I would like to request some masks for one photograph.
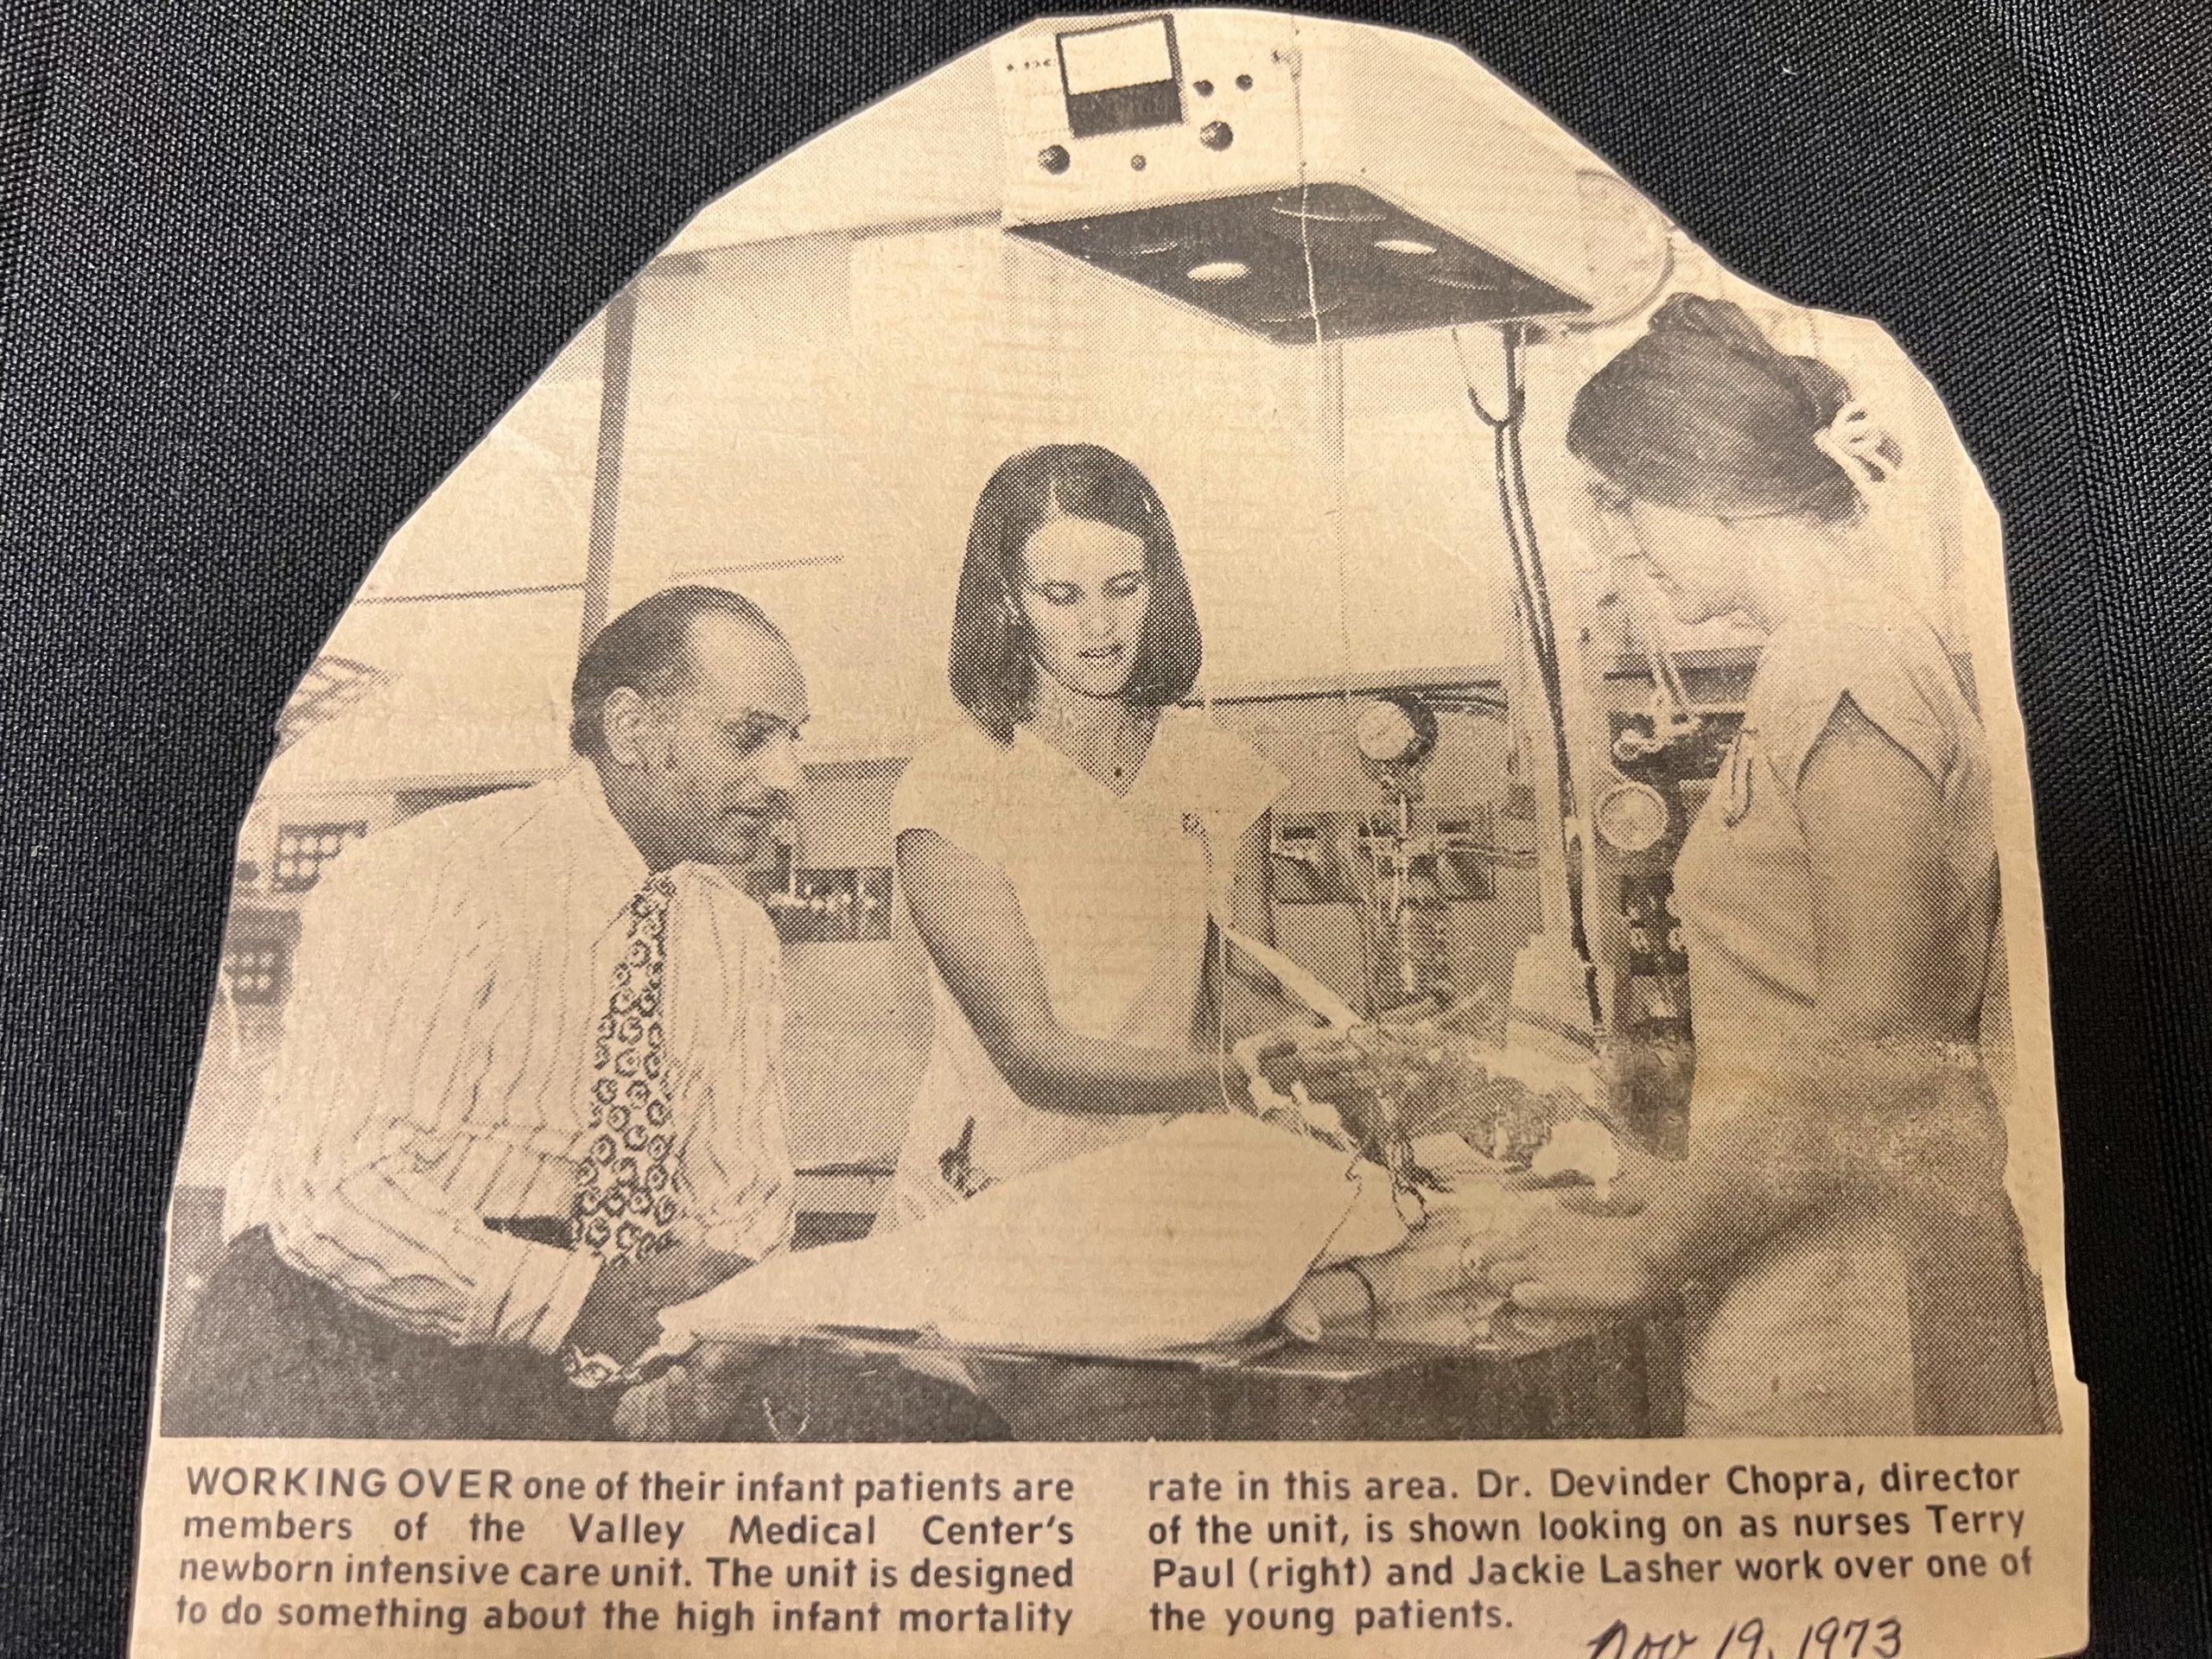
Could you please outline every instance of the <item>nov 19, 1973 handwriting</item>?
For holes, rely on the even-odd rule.
[[[1704,1636],[1677,1629],[1672,1631],[1639,1630],[1618,1619],[1586,1645],[1589,1659],[1903,1659],[1904,1649],[1902,1622],[1895,1617],[1844,1617],[1832,1614],[1802,1625],[1794,1645],[1784,1630],[1770,1633],[1762,1619],[1753,1617],[1730,1623],[1715,1644],[1707,1648]]]

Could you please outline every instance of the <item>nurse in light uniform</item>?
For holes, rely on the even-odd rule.
[[[1295,1016],[1276,999],[1224,970],[1215,917],[1265,941],[1270,938],[1264,885],[1268,814],[1286,781],[1255,749],[1201,712],[1174,706],[1191,693],[1201,660],[1200,634],[1173,530],[1156,493],[1132,463],[1096,445],[1052,445],[1020,454],[1001,465],[978,500],[956,603],[949,677],[967,718],[917,754],[899,785],[893,809],[898,877],[931,961],[934,1034],[886,1219],[911,1222],[1001,1181],[1141,1133],[1179,1113],[1226,1109],[1246,1085],[1228,1047],[1245,1034]]]
[[[1490,1262],[1491,1281],[1529,1306],[1624,1308],[1689,1293],[1683,1402],[1688,1432],[1707,1436],[2023,1433],[2053,1427],[2041,1304],[2004,1184],[2005,1125],[1976,1044],[1997,934],[1998,877],[1985,735],[1957,671],[1936,632],[1901,599],[1869,581],[1865,502],[1902,458],[1832,368],[1777,351],[1733,304],[1679,295],[1578,396],[1567,441],[1681,622],[1740,616],[1766,637],[1738,736],[1676,862],[1675,893],[1690,969],[1695,1062],[1687,1161],[1646,1160],[1625,1185],[1642,1207],[1630,1217],[1541,1211]]]

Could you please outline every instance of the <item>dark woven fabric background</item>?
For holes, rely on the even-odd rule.
[[[566,338],[694,208],[817,127],[1026,16],[1015,5],[418,0],[111,0],[60,10],[20,1],[0,14],[0,461],[6,803],[0,847],[0,1653],[79,1656],[118,1652],[124,1640],[156,1311],[162,1209],[214,972],[231,843],[283,699],[387,534]],[[2096,1427],[2097,1653],[2212,1652],[2204,1455],[2212,1425],[2207,1371],[2206,1077],[2212,1074],[2212,827],[2207,372],[2212,351],[2212,153],[2199,9],[2175,0],[2161,17],[2038,0],[1484,0],[1484,3],[1323,8],[1456,36],[1613,159],[1736,269],[1804,302],[1880,316],[1942,388],[2005,513],[2044,868],[2069,1174],[2072,1301]]]

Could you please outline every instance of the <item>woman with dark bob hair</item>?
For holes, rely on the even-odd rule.
[[[1217,1046],[1289,1013],[1242,982],[1224,982],[1209,938],[1218,918],[1264,938],[1267,817],[1285,781],[1252,747],[1198,710],[1183,709],[1202,663],[1200,632],[1172,524],[1150,482],[1126,459],[1091,444],[1053,444],[1014,455],[996,471],[976,504],[951,629],[950,689],[969,718],[920,751],[901,779],[893,808],[898,875],[932,964],[934,1036],[887,1215],[913,1219],[1005,1179],[1141,1132],[1176,1113],[1218,1109],[1243,1077]]]
[[[1489,1249],[1491,1281],[1532,1307],[1629,1307],[1689,1291],[1684,1402],[1688,1432],[1710,1436],[2024,1433],[2050,1426],[2040,1300],[2004,1185],[2005,1124],[1976,1043],[1998,928],[1998,880],[1985,735],[1948,652],[1927,620],[1868,579],[1866,499],[1903,459],[1833,368],[1777,349],[1735,304],[1678,295],[1577,396],[1567,442],[1678,620],[1738,616],[1765,635],[1742,727],[1675,867],[1675,894],[1689,961],[1696,1053],[1687,1160],[1643,1160],[1603,1213],[1550,1211]]]

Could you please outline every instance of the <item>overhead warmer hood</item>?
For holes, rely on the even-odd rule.
[[[1424,37],[1363,29],[1353,50],[1302,51],[1296,20],[1272,14],[1224,10],[1039,22],[991,48],[1005,145],[1007,230],[1264,337],[1291,345],[1529,318],[1573,319],[1592,310],[1576,161],[1542,136],[1542,118],[1506,92],[1471,100],[1465,55]]]

